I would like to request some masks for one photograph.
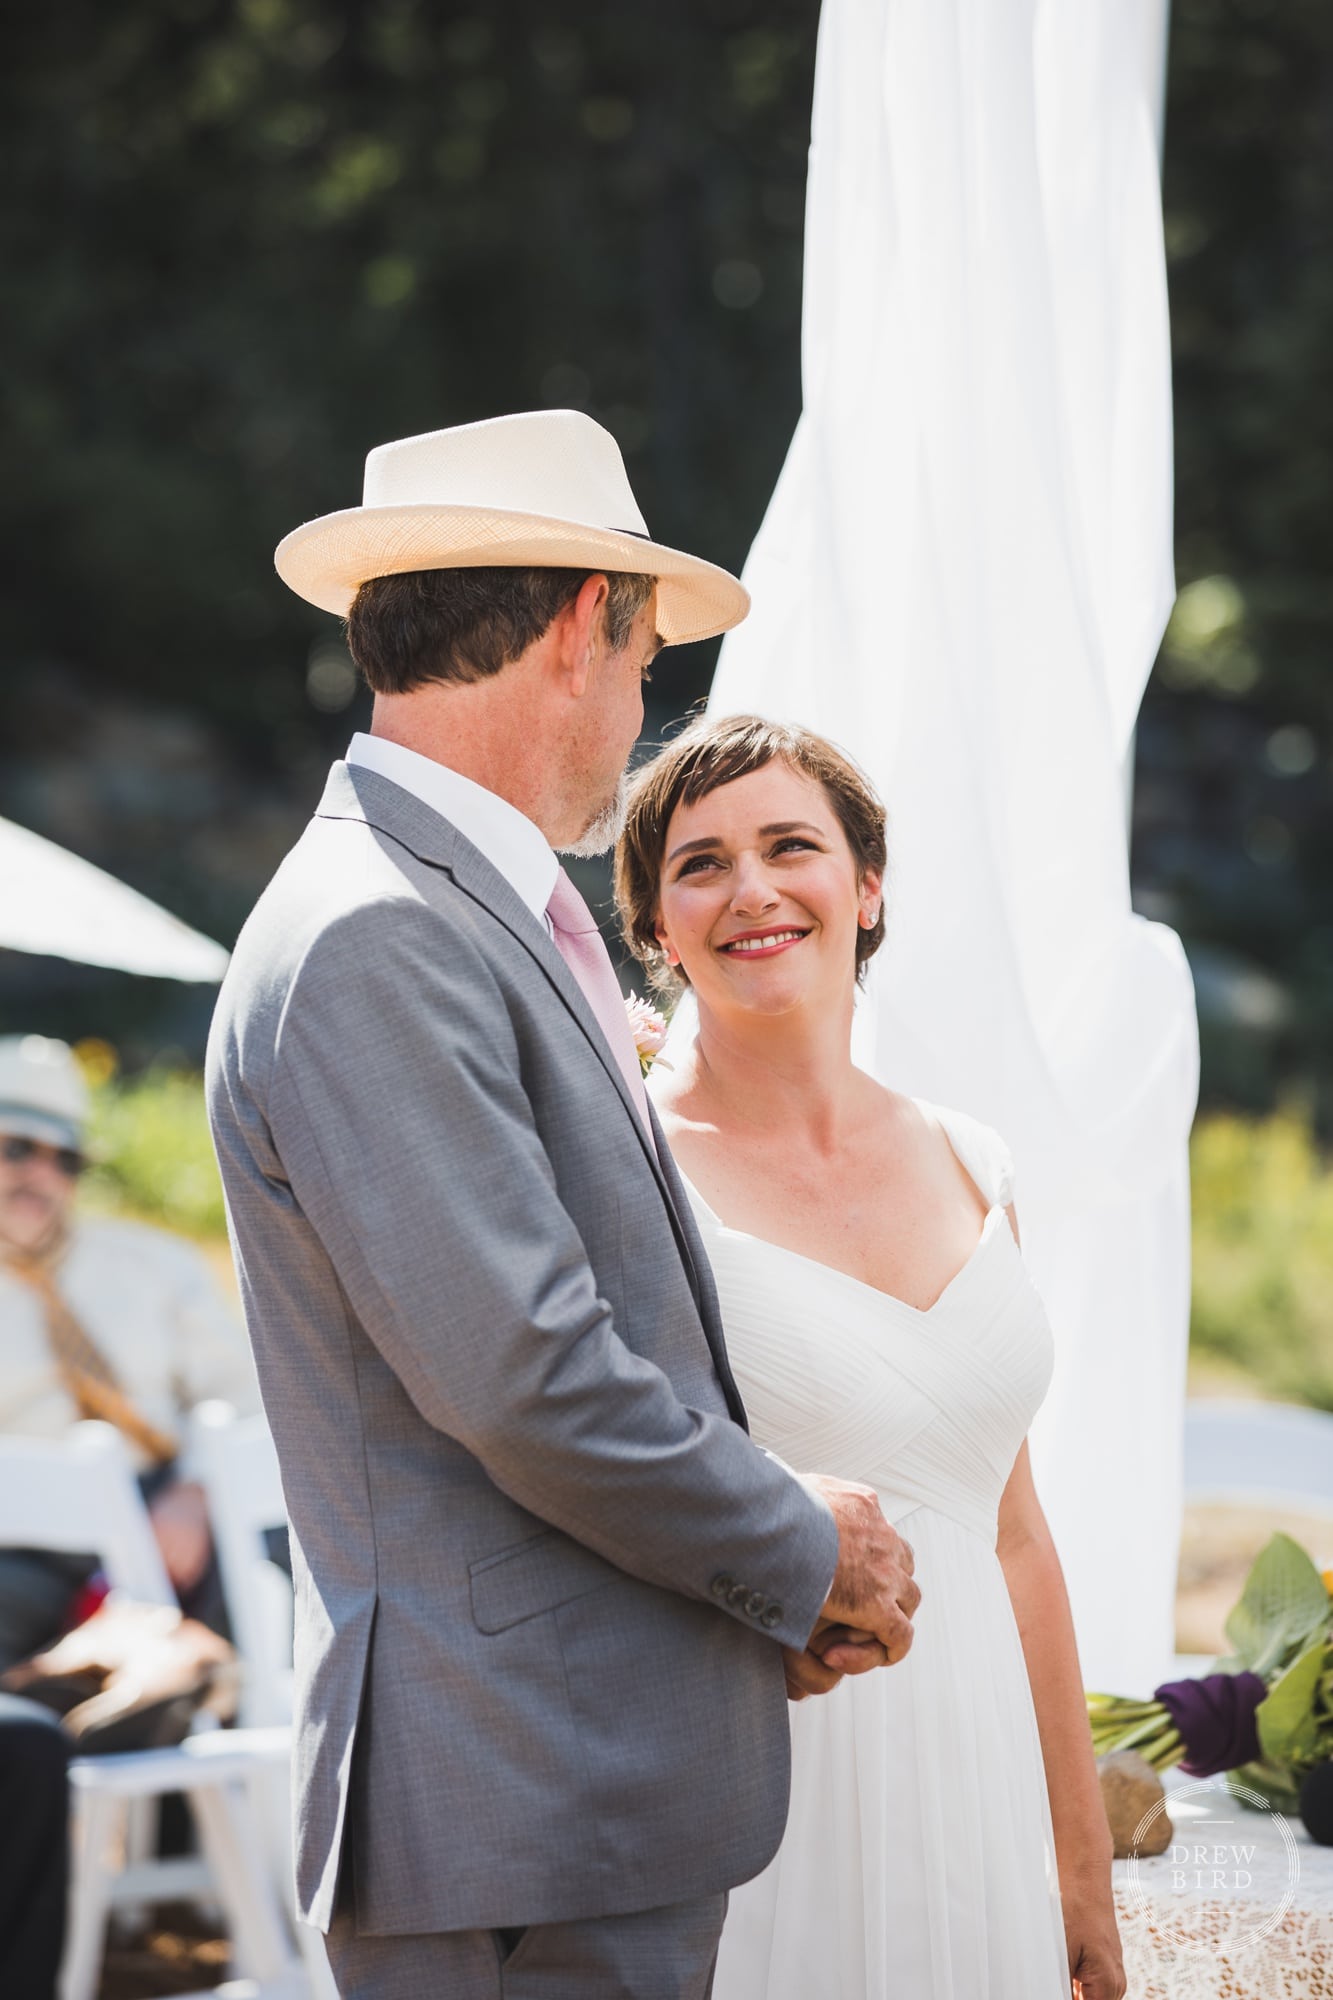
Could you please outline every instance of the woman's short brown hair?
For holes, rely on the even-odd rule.
[[[687,983],[683,974],[670,967],[654,933],[660,904],[661,870],[669,822],[678,805],[691,805],[719,788],[778,761],[822,787],[841,826],[861,879],[868,871],[883,875],[887,862],[885,809],[866,778],[838,748],[813,732],[748,715],[694,722],[634,774],[630,784],[625,825],[615,855],[615,889],[622,936],[655,985],[672,991]],[[856,960],[858,981],[885,936],[883,902],[873,927],[857,929]]]

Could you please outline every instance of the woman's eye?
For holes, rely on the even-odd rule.
[[[679,868],[677,879],[691,873],[697,872],[712,865],[713,858],[707,855],[696,855],[687,859]]]
[[[813,842],[798,836],[788,836],[779,841],[772,850],[776,854],[791,850],[815,851]]]

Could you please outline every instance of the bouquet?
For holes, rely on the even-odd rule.
[[[1158,1771],[1177,1765],[1196,1778],[1226,1772],[1233,1790],[1244,1786],[1279,1811],[1296,1811],[1306,1779],[1333,1756],[1333,1571],[1321,1575],[1305,1551],[1289,1536],[1277,1532],[1259,1554],[1224,1628],[1235,1654],[1218,1660],[1212,1674],[1159,1685],[1150,1701],[1091,1692],[1086,1697],[1096,1754],[1133,1749]]]

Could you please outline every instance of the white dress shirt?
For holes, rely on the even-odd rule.
[[[544,927],[550,930],[546,912],[559,870],[558,859],[538,827],[509,802],[448,767],[394,742],[359,732],[353,735],[345,761],[375,772],[408,791],[455,826],[501,874]]]

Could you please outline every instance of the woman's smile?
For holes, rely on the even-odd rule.
[[[766,930],[740,933],[716,946],[718,951],[729,956],[770,957],[803,941],[809,934],[809,929],[787,928],[777,928]]]

